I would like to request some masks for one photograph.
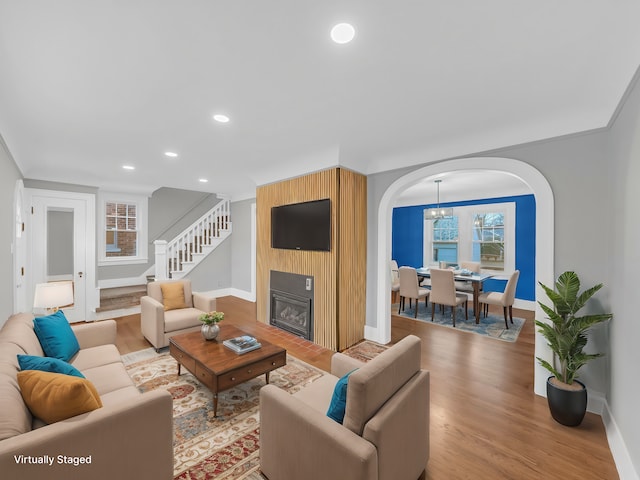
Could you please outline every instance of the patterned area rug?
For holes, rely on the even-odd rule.
[[[474,316],[471,309],[469,311],[469,319],[465,320],[464,312],[462,308],[458,308],[456,315],[456,330],[460,331],[473,333],[495,339],[511,342],[515,342],[525,322],[525,319],[513,317],[513,324],[509,323],[509,330],[505,329],[504,317],[489,314],[486,318],[482,315],[480,317],[480,323],[476,325]],[[426,309],[423,301],[419,304],[418,315],[418,320],[448,328],[453,328],[451,313],[450,307],[446,307],[443,315],[437,305],[433,322],[431,322],[431,303]],[[415,311],[415,302],[411,308],[406,301],[405,310],[400,312],[400,316],[406,317],[414,319]],[[391,310],[392,314],[398,315],[398,304],[393,304]]]
[[[388,347],[368,340],[364,340],[342,352],[342,353],[354,358],[363,362],[367,362],[372,359],[380,353],[387,349]]]
[[[188,372],[177,375],[177,363],[167,352],[158,354],[152,348],[123,356],[126,367],[136,386],[143,392],[163,388],[172,393],[174,413],[174,479],[265,480],[259,471],[259,390],[266,383],[263,375],[219,394],[218,417],[214,419],[212,408],[212,393]],[[322,371],[288,355],[286,365],[270,373],[270,383],[292,393],[322,376]]]

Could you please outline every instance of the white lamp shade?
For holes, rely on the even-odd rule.
[[[34,300],[34,308],[40,308],[51,309],[74,304],[73,291],[73,285],[71,281],[61,281],[59,282],[41,283],[36,285]]]

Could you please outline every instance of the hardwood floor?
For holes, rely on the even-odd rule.
[[[422,338],[422,364],[431,374],[430,387],[430,459],[427,465],[425,478],[434,480],[465,479],[602,479],[611,480],[619,478],[608,444],[601,417],[588,412],[580,427],[564,427],[551,419],[546,400],[533,394],[534,344],[533,312],[514,310],[514,315],[527,320],[516,343],[495,340],[393,315],[392,320],[392,343],[409,334]],[[218,309],[225,312],[225,321],[238,325],[243,329],[284,347],[294,356],[325,370],[329,370],[332,352],[256,321],[255,304],[232,297],[218,299]],[[118,347],[122,354],[151,346],[140,334],[139,315],[118,318]]]

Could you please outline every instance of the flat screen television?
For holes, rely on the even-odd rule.
[[[317,251],[330,251],[331,243],[331,206],[330,199],[318,200],[272,207],[271,216],[272,248]]]

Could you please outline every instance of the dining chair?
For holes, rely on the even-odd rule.
[[[391,287],[392,297],[394,297],[399,292],[400,288],[399,274],[398,269],[398,265],[396,260],[390,260],[391,283]],[[392,303],[395,303],[394,298],[392,298]]]
[[[468,281],[462,281],[458,280],[455,281],[456,291],[469,295],[473,295],[473,285]],[[480,262],[464,261],[459,262],[459,268],[464,270],[468,270],[474,273],[481,273],[481,266]]]
[[[399,268],[399,289],[400,301],[398,313],[405,308],[405,299],[409,297],[411,307],[411,300],[416,299],[415,318],[417,317],[419,302],[421,298],[425,298],[425,307],[427,307],[430,294],[430,290],[419,286],[416,268],[405,266]]]
[[[430,269],[431,287],[430,299],[432,303],[432,320],[433,322],[435,311],[435,304],[452,307],[452,315],[453,327],[455,327],[456,321],[456,311],[458,306],[464,304],[465,317],[468,321],[468,296],[465,294],[457,294],[456,291],[453,271],[448,269]]]
[[[513,325],[513,317],[512,310],[515,299],[515,292],[520,273],[519,270],[515,270],[510,277],[505,287],[504,292],[488,292],[482,293],[479,297],[479,303],[483,306],[484,316],[486,318],[488,314],[488,305],[498,305],[503,307],[503,311],[506,329],[509,328],[507,320],[507,310],[508,308],[509,318]]]

